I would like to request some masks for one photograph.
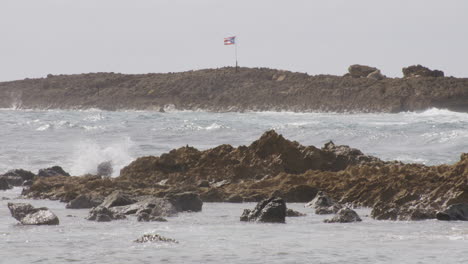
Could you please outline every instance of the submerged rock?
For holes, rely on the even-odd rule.
[[[340,209],[334,217],[330,219],[325,219],[324,222],[327,223],[345,223],[358,222],[362,221],[358,214],[353,210],[349,208],[342,208],[344,209]]]
[[[20,221],[21,224],[26,225],[58,225],[59,221],[58,217],[51,211],[47,207],[35,208],[30,204],[22,203],[8,203],[8,207],[12,215],[16,220]]]
[[[103,202],[103,200],[102,196],[89,194],[84,194],[78,196],[74,199],[69,202],[66,206],[66,208],[71,209],[84,209],[91,208],[95,207],[99,205]]]
[[[286,212],[286,217],[295,217],[306,216],[306,214],[293,210],[288,208]]]
[[[167,222],[167,219],[164,218],[160,216],[156,216],[152,215],[151,214],[144,211],[142,211],[137,214],[137,221],[142,222]]]
[[[277,197],[273,197],[259,202],[253,210],[245,209],[240,219],[242,221],[255,221],[259,222],[280,223],[285,223],[286,211],[286,204],[282,198]]]
[[[446,210],[442,211],[436,213],[436,218],[439,220],[447,221],[456,220],[468,221],[468,204],[464,204],[458,203],[460,204],[454,204],[449,206]]]
[[[167,217],[174,216],[178,214],[178,209],[174,206],[172,202],[167,199],[163,198],[152,197],[148,197],[130,205],[122,206],[116,206],[109,209],[113,212],[119,214],[127,215],[136,214],[138,215],[143,212],[148,213],[152,217],[161,217],[159,216]]]
[[[37,176],[42,177],[46,177],[63,176],[70,176],[70,174],[63,170],[63,168],[59,166],[55,166],[48,168],[44,169],[40,169]]]
[[[178,243],[179,243],[178,241],[173,239],[164,237],[158,234],[145,234],[140,238],[134,241],[134,242],[138,243],[157,242]]]

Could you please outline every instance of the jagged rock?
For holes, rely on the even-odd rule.
[[[350,76],[354,78],[362,78],[366,77],[370,74],[378,70],[377,68],[368,66],[355,64],[356,65],[353,65],[349,66],[348,71]]]
[[[456,220],[468,221],[468,204],[454,204],[449,206],[446,210],[437,212],[435,217],[439,220],[447,221]]]
[[[9,185],[9,184],[7,180],[3,178],[0,178],[0,190],[5,190],[13,188]]]
[[[386,78],[386,76],[382,74],[380,70],[375,70],[377,71],[371,72],[368,76],[367,74],[367,78],[377,80],[382,80]]]
[[[63,176],[70,176],[70,174],[64,171],[62,167],[58,166],[54,166],[49,168],[44,169],[40,169],[37,176],[42,177],[46,177]]]
[[[27,187],[29,187],[33,185],[33,181],[31,180],[25,180],[22,185],[22,186]]]
[[[87,218],[86,217],[87,220],[96,221],[107,221],[108,219],[112,220],[116,220],[125,219],[125,215],[113,212],[109,208],[102,206],[98,206],[91,209]]]
[[[328,196],[325,192],[321,191],[319,191],[314,199],[305,205],[305,207],[311,208],[315,209],[315,214],[330,214],[337,213],[342,207],[342,206],[334,202],[333,199]]]
[[[59,221],[58,217],[51,211],[47,207],[35,208],[31,204],[22,203],[8,203],[8,207],[12,215],[16,220],[20,221],[21,224],[26,225],[58,225]]]
[[[148,222],[152,221],[161,222],[167,222],[167,219],[164,218],[160,216],[154,216],[149,213],[145,212],[146,211],[141,211],[137,216],[137,221],[142,222]]]
[[[177,215],[178,210],[170,200],[163,198],[152,197],[148,197],[130,205],[122,206],[118,206],[110,208],[111,211],[118,214],[128,215],[131,214],[139,214],[143,212],[147,213],[153,217],[160,217],[158,216],[168,217]]]
[[[176,207],[178,211],[187,211],[198,212],[202,210],[203,203],[198,194],[190,192],[183,192],[185,193],[170,194],[165,197],[166,198]]]
[[[35,176],[32,172],[21,169],[14,169],[16,170],[11,170],[0,176],[0,178],[6,179],[10,186],[22,186],[23,182],[26,181],[32,181]]]
[[[285,223],[286,211],[286,204],[283,199],[277,197],[273,197],[259,202],[253,210],[245,209],[240,219],[242,221],[253,221],[275,223]]]
[[[101,163],[97,166],[97,175],[100,176],[104,177],[108,177],[112,176],[113,170],[112,162],[110,161],[106,161]]]
[[[324,222],[327,223],[343,223],[358,222],[362,221],[358,214],[353,210],[349,208],[342,208],[344,209],[340,209],[334,217],[330,219],[325,219]]]
[[[291,188],[285,192],[284,193],[281,197],[283,197],[286,202],[306,202],[310,201],[315,198],[318,192],[318,189],[314,187],[307,185],[299,185]]]
[[[375,204],[371,212],[371,217],[377,220],[389,220],[412,221],[421,220],[434,219],[436,215],[436,211],[434,209],[416,205],[412,206],[403,204],[399,205],[395,203],[390,203],[380,202]]]
[[[101,206],[109,208],[112,207],[129,205],[134,203],[137,202],[135,199],[124,193],[118,190],[116,190],[106,197],[102,203]]]
[[[295,217],[306,216],[306,214],[290,209],[287,209],[286,213],[286,217]]]
[[[418,77],[444,77],[444,72],[439,70],[431,70],[428,68],[421,65],[414,65],[402,69],[403,74],[405,78]]]
[[[66,208],[71,209],[79,209],[92,208],[97,206],[103,203],[103,199],[101,196],[97,195],[87,194],[83,194],[85,195],[80,195],[78,196],[74,199],[69,202],[66,206]]]
[[[177,243],[179,242],[173,239],[164,237],[157,234],[145,234],[140,238],[134,241],[134,242],[138,243],[155,242],[162,242],[173,243]]]

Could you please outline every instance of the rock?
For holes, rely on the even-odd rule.
[[[336,214],[341,208],[342,210],[342,206],[338,204],[334,204],[333,206],[327,207],[317,207],[315,210],[315,214],[319,215],[332,214]]]
[[[421,220],[434,219],[436,215],[436,211],[434,209],[416,205],[398,205],[395,203],[391,203],[379,202],[373,206],[371,213],[371,217],[377,220],[389,220],[412,221]]]
[[[464,204],[458,203],[460,204],[455,204],[448,206],[446,210],[437,212],[435,217],[439,220],[447,221],[456,220],[468,221],[468,204]]]
[[[111,211],[117,214],[121,214],[125,215],[136,214],[138,215],[143,212],[148,213],[152,217],[157,217],[161,216],[168,217],[177,215],[178,210],[173,204],[172,202],[167,199],[163,198],[151,197],[147,197],[139,201],[130,205],[122,206],[118,206],[110,208]]]
[[[255,221],[259,222],[280,223],[285,223],[286,211],[286,205],[285,201],[281,198],[277,197],[271,197],[273,198],[266,199],[258,203],[253,210],[245,209],[240,219],[242,221]]]
[[[69,202],[66,206],[67,209],[84,209],[91,208],[95,207],[99,205],[103,202],[103,198],[101,196],[88,194],[83,194],[85,195],[80,195],[78,196],[74,199]]]
[[[9,185],[9,184],[7,180],[3,178],[0,178],[0,190],[5,190],[13,188]]]
[[[330,207],[334,205],[335,203],[325,192],[321,191],[319,191],[314,199],[305,205],[305,207],[313,208],[324,207]]]
[[[155,242],[162,242],[173,243],[177,243],[179,242],[173,239],[164,237],[157,234],[145,234],[140,238],[134,241],[134,242],[138,243]]]
[[[242,203],[244,200],[244,198],[237,194],[234,194],[230,196],[226,199],[226,202],[233,203]]]
[[[386,76],[382,74],[380,70],[377,70],[373,72],[368,75],[367,74],[367,78],[377,80],[382,80],[386,78]]]
[[[87,220],[96,221],[100,221],[115,220],[126,219],[125,215],[113,212],[109,208],[102,206],[98,206],[91,209],[87,218],[86,217]]]
[[[8,203],[8,207],[12,215],[16,220],[20,221],[21,224],[26,225],[58,225],[59,221],[58,217],[51,211],[47,208],[44,207],[40,208],[34,208],[32,205],[24,203]]]
[[[101,163],[97,166],[97,174],[98,176],[107,177],[111,177],[113,172],[112,162],[110,161],[106,161]]]
[[[132,204],[138,202],[133,198],[129,196],[129,195],[117,190],[116,190],[106,197],[102,203],[101,206],[108,208],[118,206],[123,206]]]
[[[10,198],[6,197],[1,197],[0,200],[12,200]]]
[[[22,185],[22,186],[29,187],[33,185],[33,181],[31,180],[25,180]]]
[[[62,167],[58,166],[54,166],[49,168],[44,169],[40,169],[37,176],[42,177],[46,177],[63,176],[70,176],[70,174],[64,171]]]
[[[306,214],[290,209],[287,209],[286,213],[286,217],[295,217],[306,216]]]
[[[318,189],[314,187],[307,185],[299,185],[291,188],[285,192],[282,196],[286,202],[306,202],[310,201],[315,198],[318,192]]]
[[[431,70],[428,68],[421,65],[414,65],[402,69],[403,74],[405,78],[420,77],[444,77],[444,72],[439,70]]]
[[[21,169],[14,169],[16,170],[11,170],[7,172],[1,176],[0,177],[6,179],[8,183],[12,186],[22,186],[23,182],[26,181],[32,181],[35,176],[32,172]]]
[[[96,219],[94,219],[98,222],[108,222],[112,221],[112,219],[109,215],[103,214],[97,214]]]
[[[137,216],[137,221],[142,222],[148,222],[152,221],[161,222],[167,222],[167,219],[164,218],[160,216],[154,216],[144,211],[141,211]]]
[[[170,194],[165,197],[166,198],[176,207],[178,211],[187,211],[198,212],[202,210],[203,203],[198,194],[190,192],[183,192],[185,193]]]
[[[356,78],[362,78],[366,77],[370,74],[376,71],[378,71],[378,69],[374,67],[369,67],[369,66],[354,64],[356,65],[353,65],[349,66],[348,71],[351,77]]]
[[[210,186],[210,185],[209,181],[205,180],[201,180],[199,181],[197,186],[200,187],[205,188],[209,188]]]
[[[340,209],[334,217],[330,219],[325,219],[324,222],[327,223],[345,223],[358,222],[362,221],[358,214],[353,210],[349,208],[342,208],[344,209]]]

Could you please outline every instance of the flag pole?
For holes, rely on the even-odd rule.
[[[235,41],[235,56],[236,62],[235,67],[235,71],[238,72],[238,64],[237,49],[237,38]]]

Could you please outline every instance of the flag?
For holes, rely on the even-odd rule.
[[[233,45],[235,44],[235,40],[236,36],[234,36],[230,37],[224,38],[224,45]]]

